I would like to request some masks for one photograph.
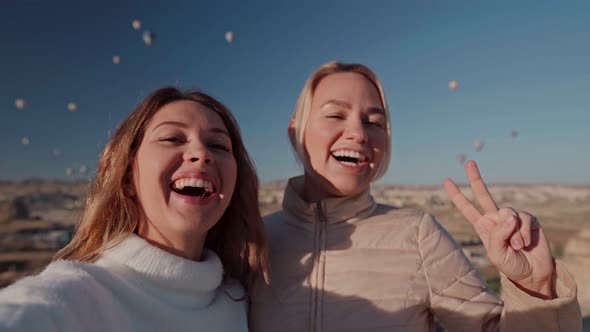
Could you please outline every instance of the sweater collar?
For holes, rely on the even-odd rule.
[[[358,195],[343,197],[334,197],[325,199],[318,202],[311,202],[305,201],[302,197],[304,176],[290,178],[286,187],[283,202],[283,209],[286,213],[295,217],[295,219],[313,223],[321,220],[325,221],[329,224],[337,223],[346,220],[353,221],[357,219],[363,219],[367,217],[374,211],[376,204],[370,193],[370,186]]]
[[[221,261],[213,251],[204,248],[202,261],[194,261],[174,255],[150,244],[135,234],[131,234],[115,246],[104,251],[101,259],[114,261],[134,272],[135,275],[153,284],[170,289],[174,289],[178,292],[194,293],[211,293],[222,283],[223,269]]]

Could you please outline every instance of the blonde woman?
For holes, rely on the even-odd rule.
[[[149,95],[122,123],[104,150],[100,159],[96,177],[87,199],[87,204],[71,243],[58,253],[55,260],[39,275],[24,279],[0,292],[0,330],[36,331],[247,331],[247,288],[254,273],[266,274],[265,242],[257,198],[258,182],[253,166],[243,145],[238,126],[229,111],[220,102],[201,92],[182,92],[175,88],[162,88]]]
[[[282,210],[265,218],[269,246],[270,286],[260,280],[253,289],[250,318],[251,330],[255,332],[280,331],[388,331],[422,332],[433,331],[437,320],[450,331],[581,331],[581,320],[574,279],[560,264],[555,264],[542,228],[533,215],[508,208],[498,208],[487,190],[474,162],[466,163],[467,176],[483,212],[479,211],[459,190],[452,180],[445,180],[445,189],[461,212],[470,220],[485,246],[489,259],[501,271],[503,292],[501,299],[491,292],[452,238],[432,216],[417,210],[376,204],[370,193],[370,184],[385,173],[389,164],[391,131],[388,108],[382,88],[376,75],[364,65],[333,62],[322,66],[308,79],[299,97],[289,128],[291,142],[304,167],[304,174],[289,180],[285,193]]]

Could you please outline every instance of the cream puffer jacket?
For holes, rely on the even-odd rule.
[[[260,279],[253,285],[250,309],[250,329],[254,332],[281,331],[395,331],[418,332],[435,331],[435,317],[448,331],[581,331],[581,317],[574,280],[561,264],[557,264],[556,299],[542,300],[531,296],[519,289],[508,278],[502,277],[502,300],[491,292],[450,235],[430,215],[411,209],[400,209],[375,203],[368,190],[355,197],[329,199],[315,203],[308,203],[298,195],[303,179],[299,177],[290,180],[284,195],[283,210],[265,218],[269,243],[270,267],[270,287]]]

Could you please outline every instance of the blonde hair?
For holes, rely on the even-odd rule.
[[[370,81],[375,87],[379,94],[386,119],[386,124],[387,140],[383,158],[373,180],[377,180],[386,173],[390,162],[391,148],[391,133],[389,112],[384,92],[381,84],[375,73],[365,66],[361,64],[349,64],[333,61],[320,66],[307,80],[300,94],[294,109],[291,121],[294,131],[294,137],[291,137],[291,142],[298,159],[303,163],[306,168],[310,167],[305,148],[305,130],[311,107],[313,95],[317,87],[323,78],[336,73],[356,73],[362,75]]]
[[[214,111],[222,120],[230,135],[234,157],[237,165],[237,178],[234,192],[229,205],[221,218],[207,234],[205,246],[218,254],[223,264],[226,275],[238,280],[246,287],[251,283],[255,274],[262,273],[267,280],[267,252],[264,228],[258,206],[258,179],[253,165],[244,146],[237,123],[227,108],[217,100],[206,94],[196,91],[183,92],[173,87],[166,87],[155,91],[145,98],[127,118],[121,123],[103,151],[99,161],[96,177],[91,186],[86,202],[86,206],[70,243],[56,254],[54,259],[63,259],[87,262],[95,261],[105,249],[112,247],[137,230],[142,211],[141,207],[132,193],[132,166],[149,122],[162,107],[172,102],[182,100],[194,101]]]

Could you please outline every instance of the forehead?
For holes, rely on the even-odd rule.
[[[216,112],[201,104],[193,101],[182,100],[180,101],[175,101],[167,104],[158,110],[152,118],[148,126],[148,130],[153,128],[164,122],[168,122],[181,123],[188,127],[205,129],[210,128],[218,128],[227,129],[221,118]]]
[[[312,105],[320,106],[327,101],[335,99],[353,104],[359,103],[367,107],[381,107],[381,99],[377,89],[371,81],[359,73],[346,72],[344,73],[337,73],[331,74],[323,78],[316,87],[312,100]]]

